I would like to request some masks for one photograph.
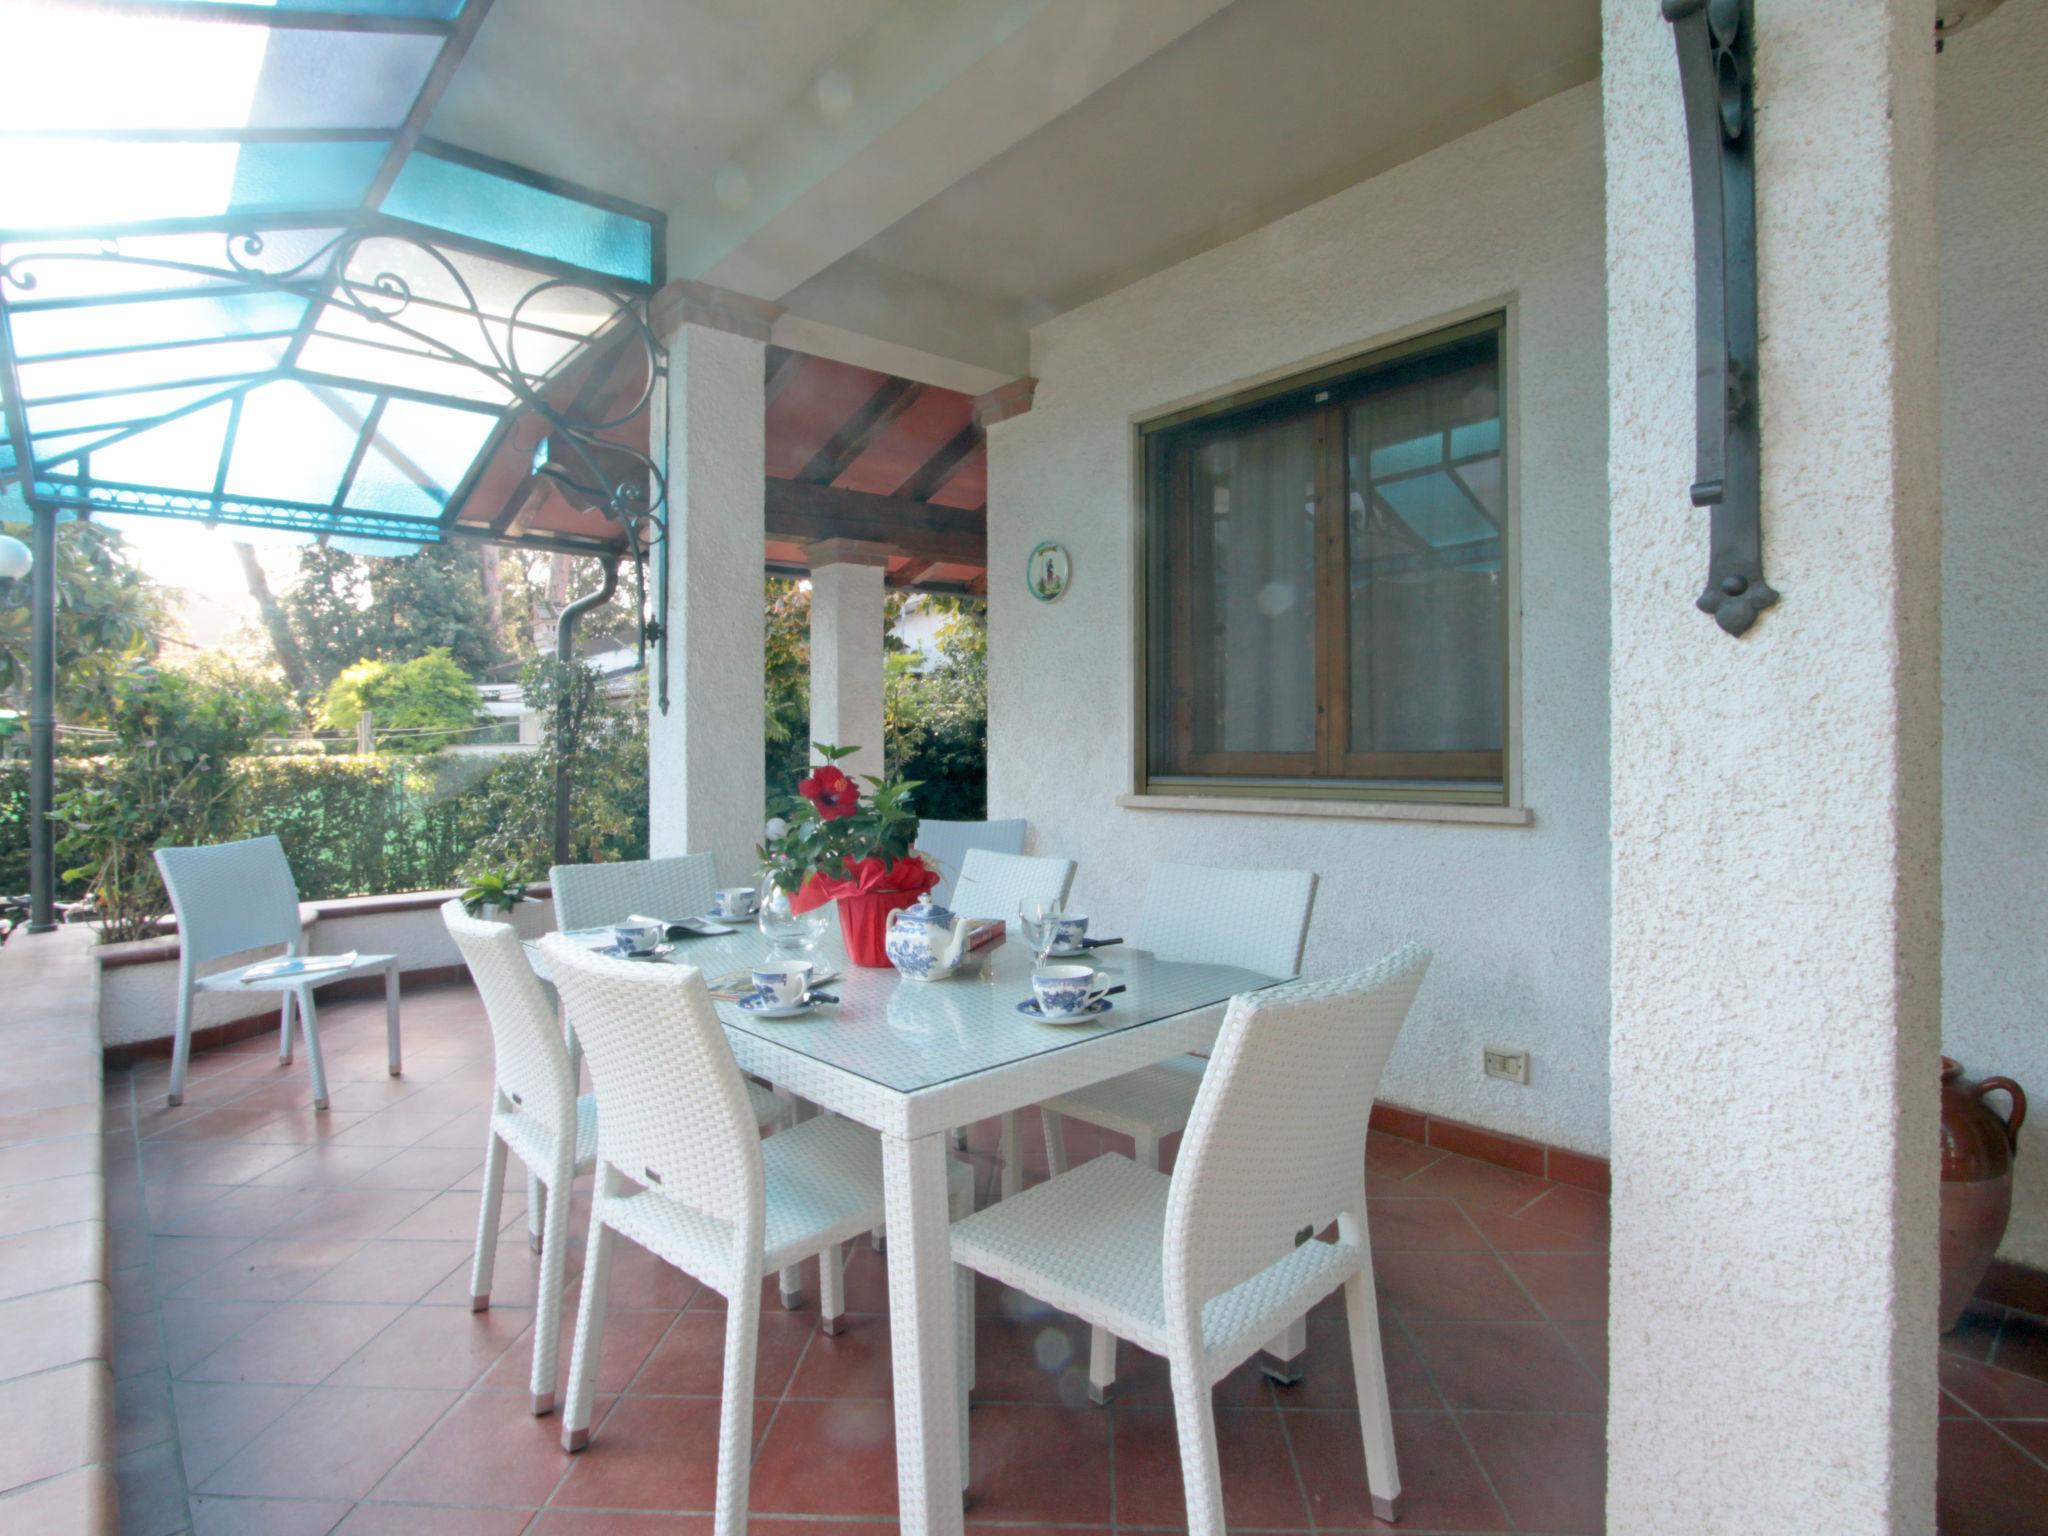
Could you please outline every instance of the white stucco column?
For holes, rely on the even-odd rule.
[[[650,680],[650,844],[654,856],[713,851],[721,883],[749,880],[764,818],[764,688],[765,444],[764,345],[777,307],[701,284],[676,282],[656,297],[651,323],[670,349],[665,413],[668,486],[666,611],[668,709],[662,712],[659,664]]]
[[[849,774],[884,774],[884,580],[887,551],[833,539],[810,549],[811,582],[810,629],[810,740],[861,748],[839,763]]]
[[[1653,0],[1605,0],[1603,61],[1608,233],[1612,613],[1612,1140],[1614,1180],[1607,1531],[1631,1536],[1793,1530],[1857,1536],[1933,1529],[1939,940],[1938,446],[1933,232],[1933,21],[1931,0],[1757,0],[1757,74],[1764,570],[1783,600],[1737,640],[1692,606],[1707,571],[1707,516],[1687,502],[1695,465],[1691,200],[1673,38]]]

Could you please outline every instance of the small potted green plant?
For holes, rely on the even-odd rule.
[[[496,871],[486,870],[471,874],[460,898],[465,911],[472,917],[488,921],[498,920],[514,906],[527,899],[526,882],[523,876],[512,870]]]

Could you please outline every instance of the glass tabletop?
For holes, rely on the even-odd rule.
[[[1268,987],[1277,979],[1231,966],[1158,959],[1146,952],[1116,945],[1093,952],[1089,962],[1126,991],[1110,999],[1107,1011],[1070,1023],[1052,1023],[1019,1012],[1018,1005],[1030,999],[1034,955],[1016,940],[1001,942],[952,978],[926,982],[904,979],[893,969],[850,967],[833,933],[809,959],[837,976],[819,988],[840,999],[797,1016],[777,1019],[753,1015],[731,1001],[715,1000],[719,1016],[729,1030],[757,1037],[897,1091],[911,1093],[1223,1002],[1237,993]],[[749,927],[727,936],[679,939],[651,963],[699,966],[714,985],[768,955],[768,941]],[[610,941],[608,929],[568,934],[596,946]],[[538,973],[547,977],[545,958],[531,942],[526,947]]]

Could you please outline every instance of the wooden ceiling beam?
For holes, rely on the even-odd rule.
[[[796,479],[813,484],[831,484],[855,462],[887,427],[913,403],[924,387],[910,380],[889,377],[845,420],[796,475]]]
[[[893,497],[770,477],[766,483],[766,531],[768,538],[810,544],[830,539],[845,539],[885,546],[897,555],[936,562],[983,565],[986,558],[986,518],[979,513]]]
[[[800,370],[805,354],[784,347],[769,345],[765,350],[766,355],[764,385],[765,403],[772,404],[789,385]]]
[[[939,490],[958,466],[982,440],[982,429],[972,421],[927,459],[925,463],[898,487],[895,494],[898,498],[919,502],[926,501]]]
[[[887,584],[898,587],[911,587],[939,562],[928,559],[914,559],[902,567],[890,573],[887,579]]]

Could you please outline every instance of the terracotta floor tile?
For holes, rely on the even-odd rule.
[[[168,1295],[196,1275],[210,1269],[231,1254],[239,1253],[254,1240],[244,1237],[153,1237],[149,1245],[150,1266],[156,1276],[156,1289],[159,1296]]]
[[[444,1278],[459,1272],[465,1301],[472,1244],[455,1242],[377,1240],[361,1243],[349,1257],[322,1274],[299,1297],[306,1301],[411,1303],[420,1300]],[[506,1295],[505,1305],[518,1305],[516,1298]]]
[[[120,1499],[120,1536],[176,1536],[188,1528],[189,1520],[184,1483],[174,1445],[167,1443],[120,1456],[114,1470]]]
[[[9,1426],[6,1435],[0,1435],[0,1489],[9,1489],[70,1471],[94,1461],[93,1426],[102,1404],[110,1401],[113,1385],[109,1370],[101,1364],[82,1364],[44,1373],[29,1379],[0,1383],[0,1423]]]
[[[1374,1255],[1405,1251],[1470,1251],[1483,1249],[1487,1244],[1460,1205],[1450,1199],[1375,1197],[1368,1200],[1369,1228]]]
[[[1943,1355],[1940,1360],[1940,1378],[1944,1387],[1970,1409],[1987,1418],[2048,1419],[2048,1382],[2014,1371],[1981,1364],[1958,1355]]]
[[[676,1319],[677,1313],[621,1312],[607,1316],[595,1388],[604,1395],[622,1392],[634,1382],[643,1364]],[[500,1358],[476,1384],[479,1390],[530,1393],[532,1360],[529,1343],[519,1345]],[[575,1308],[564,1306],[558,1361],[558,1394],[565,1392],[569,1367],[573,1357]],[[429,1312],[454,1309],[426,1308]],[[494,1295],[492,1311],[498,1310]]]
[[[570,1469],[573,1459],[560,1448],[561,1415],[534,1416],[523,1396],[472,1393],[462,1398],[376,1486],[376,1498],[383,1501],[492,1505],[531,1508],[544,1504]]]
[[[171,1389],[176,1410],[184,1468],[188,1484],[197,1486],[300,1400],[308,1389],[303,1387],[224,1383],[175,1382]]]
[[[1607,1249],[1606,1238],[1580,1235],[1564,1228],[1550,1226],[1482,1208],[1467,1211],[1475,1225],[1492,1247],[1501,1253],[1528,1252],[1604,1253]]]
[[[710,1536],[713,1526],[709,1516],[617,1511],[550,1509],[542,1512],[525,1536]],[[897,1529],[893,1523],[883,1526],[834,1526],[834,1536],[855,1536],[856,1532],[871,1531],[894,1536]],[[780,1528],[792,1536],[814,1536],[815,1524],[783,1524]],[[750,1536],[756,1536],[765,1529],[759,1522],[750,1523]]]
[[[424,1239],[450,1241],[474,1240],[478,1225],[480,1204],[477,1195],[461,1192],[433,1194],[417,1209],[383,1234],[395,1239]],[[501,1209],[501,1232],[524,1225],[525,1196],[508,1187]],[[415,1192],[405,1192],[408,1199]]]
[[[723,1388],[726,1322],[722,1314],[683,1312],[649,1355],[629,1390],[634,1394],[719,1396]],[[819,1335],[816,1313],[776,1311],[762,1313],[756,1352],[755,1394],[772,1399],[781,1395],[813,1337]]]
[[[361,1498],[407,1453],[456,1400],[455,1393],[324,1387],[312,1390],[201,1484],[196,1493],[353,1500]]]
[[[325,1536],[351,1507],[345,1502],[254,1499],[234,1497],[194,1497],[191,1502],[194,1536]]]
[[[1448,1406],[1457,1410],[1526,1411],[1600,1413],[1605,1407],[1605,1392],[1568,1344],[1547,1324],[1439,1323],[1414,1322],[1406,1326],[1417,1351]]]
[[[1293,1385],[1274,1389],[1274,1401],[1282,1408],[1356,1409],[1357,1401],[1347,1321],[1341,1317],[1312,1317],[1308,1324],[1309,1341],[1302,1379]],[[1401,1324],[1391,1316],[1381,1317],[1381,1336],[1390,1400],[1396,1410],[1438,1409],[1444,1404]]]
[[[303,1191],[247,1186],[216,1190],[211,1186],[157,1186],[148,1192],[151,1231],[163,1235],[252,1239],[268,1235],[287,1222],[306,1214],[313,1198]],[[348,1235],[330,1231],[325,1236]]]
[[[970,1475],[968,1489],[975,1515],[982,1520],[1088,1524],[1107,1522],[1110,1517],[1110,1415],[1091,1406],[1074,1407],[1015,1404],[977,1405],[970,1414]]]
[[[392,1229],[429,1203],[435,1197],[424,1191],[367,1190],[352,1189],[325,1194],[304,1196],[310,1202],[300,1215],[271,1235],[280,1237],[301,1235],[357,1238],[363,1240],[396,1235]],[[452,1235],[474,1239],[474,1213],[472,1209],[469,1232]]]
[[[1552,1184],[1549,1190],[1516,1214],[1519,1220],[1568,1233],[1581,1240],[1607,1246],[1610,1228],[1610,1202],[1608,1196],[1589,1189],[1563,1184]]]
[[[110,1338],[104,1327],[109,1294],[105,1286],[94,1282],[67,1286],[0,1302],[0,1380],[25,1375],[90,1359],[110,1359]]]
[[[827,1514],[893,1518],[897,1507],[892,1413],[889,1404],[876,1401],[792,1402],[782,1403],[755,1458],[750,1508],[759,1513]],[[670,1507],[709,1509],[707,1500]],[[578,1495],[562,1502],[586,1502]],[[647,1400],[672,1404],[683,1400]]]
[[[566,1506],[608,1509],[709,1511],[714,1500],[719,1402],[710,1398],[621,1398],[598,1425],[588,1448],[569,1459],[568,1475],[551,1502]],[[837,1475],[842,1489],[866,1476],[847,1463],[826,1468],[827,1476]],[[757,1452],[753,1469],[754,1506],[760,1508],[763,1489],[762,1458]],[[757,1407],[756,1435],[773,1411],[771,1404]],[[860,1505],[849,1502],[830,1506],[849,1513],[864,1513]],[[804,1453],[813,1458],[825,1457],[820,1445],[813,1442]],[[893,1460],[888,1473],[893,1494]]]
[[[333,1536],[518,1536],[527,1529],[532,1516],[522,1509],[471,1509],[440,1507],[428,1504],[365,1503],[358,1504],[334,1530]]]
[[[1275,1530],[1308,1529],[1308,1514],[1278,1415],[1270,1410],[1221,1410],[1217,1416],[1217,1434],[1226,1520],[1233,1528],[1249,1526]],[[1185,1526],[1184,1480],[1174,1417],[1169,1409],[1117,1408],[1114,1413],[1116,1518],[1120,1524]]]
[[[1966,1308],[1957,1326],[1941,1337],[1940,1348],[1945,1352],[1962,1354],[1980,1361],[1989,1361],[2004,1321],[2005,1309],[1973,1300]]]
[[[308,1147],[280,1146],[273,1148],[286,1156],[253,1178],[252,1182],[266,1186],[332,1191],[351,1188],[366,1174],[400,1154],[397,1150],[384,1147],[342,1146],[327,1142]]]
[[[1537,1320],[1539,1315],[1519,1283],[1494,1254],[1399,1253],[1375,1256],[1375,1269],[1384,1305],[1410,1320],[1497,1321]]]
[[[2004,1319],[1991,1360],[1999,1368],[2048,1381],[2048,1322],[2019,1312],[2009,1312]]]
[[[1555,1326],[1601,1384],[1604,1393],[1608,1379],[1608,1348],[1607,1323],[1562,1323]]]
[[[1358,1417],[1351,1412],[1289,1413],[1282,1417],[1307,1491],[1311,1512],[1320,1530],[1496,1532],[1511,1529],[1509,1519],[1448,1413],[1395,1413],[1396,1458],[1404,1495],[1399,1526],[1388,1526],[1372,1518]]]
[[[113,1316],[111,1339],[113,1376],[120,1379],[168,1367],[164,1341],[157,1314],[147,1311],[118,1313]]]
[[[404,1309],[385,1305],[284,1303],[188,1369],[178,1372],[180,1379],[310,1385],[321,1382],[399,1317]]]
[[[162,1303],[158,1315],[163,1339],[162,1364],[174,1378],[271,1313],[279,1304],[269,1303],[168,1300]],[[117,1337],[117,1358],[122,1351]]]
[[[491,1294],[493,1303],[529,1307],[536,1303],[540,1263],[539,1256],[532,1251],[522,1228],[514,1235],[500,1239],[494,1261]],[[433,1305],[469,1306],[470,1265],[474,1255],[474,1233],[462,1243],[410,1241],[409,1246],[438,1251],[461,1249],[462,1260],[450,1268],[421,1300]],[[577,1294],[576,1280],[581,1264],[581,1249],[571,1246],[565,1272],[565,1291],[571,1297]]]
[[[209,1142],[152,1143],[142,1162],[142,1183],[147,1186],[178,1184],[234,1185],[256,1180],[300,1155],[292,1147],[235,1141]]]
[[[1168,1406],[1172,1402],[1170,1369],[1165,1359],[1119,1340],[1117,1359],[1118,1374],[1112,1402],[1120,1406]],[[1217,1408],[1271,1408],[1293,1389],[1272,1388],[1264,1374],[1257,1355],[1239,1366],[1212,1389]],[[1086,1354],[1079,1359],[1080,1384],[1085,1391]],[[1308,1372],[1312,1375],[1319,1361],[1313,1357],[1308,1363]],[[1314,1355],[1316,1343],[1312,1337],[1309,1351]],[[1072,1386],[1063,1376],[1062,1387]]]
[[[833,1338],[818,1334],[804,1353],[787,1389],[791,1397],[890,1400],[893,1389],[891,1336],[886,1318],[862,1313],[848,1317],[843,1333]]]
[[[179,1298],[225,1301],[286,1301],[296,1296],[357,1251],[361,1244],[354,1239],[307,1236],[290,1239],[257,1239],[182,1283],[169,1294]]]
[[[1422,1170],[1403,1182],[1403,1193],[1442,1196],[1457,1200],[1469,1210],[1489,1210],[1513,1215],[1553,1187],[1541,1178],[1450,1154]]]
[[[375,1188],[419,1189],[437,1192],[450,1189],[480,1167],[481,1159],[476,1150],[464,1148],[446,1149],[421,1147],[416,1145],[400,1151],[366,1171],[357,1181],[357,1187]]]
[[[515,1350],[531,1364],[530,1343],[523,1344],[533,1317],[522,1309],[495,1306],[483,1313],[440,1307],[415,1307],[405,1312],[353,1354],[326,1379],[333,1385],[364,1387],[430,1387],[466,1390],[506,1353]]]
[[[1369,1178],[1377,1182],[1404,1181],[1417,1172],[1441,1160],[1446,1154],[1422,1143],[1377,1132],[1368,1132],[1366,1153],[1366,1165]]]
[[[976,1382],[973,1400],[979,1404],[1006,1402],[1081,1405],[1087,1403],[1090,1330],[1086,1325],[1061,1313],[1029,1320],[978,1316],[976,1334]]]
[[[1604,1414],[1573,1415],[1476,1413],[1459,1415],[1466,1436],[1519,1531],[1598,1536],[1604,1527],[1605,1444]]]
[[[1604,1253],[1592,1254],[1519,1253],[1505,1255],[1505,1262],[1534,1298],[1544,1315],[1557,1322],[1601,1322],[1608,1316],[1608,1258]]]
[[[156,1370],[117,1381],[114,1388],[115,1444],[121,1453],[145,1449],[171,1440],[177,1427],[171,1396],[171,1384],[167,1373]]]
[[[2048,1470],[1989,1425],[1973,1419],[1950,1418],[1939,1421],[1937,1523],[1942,1536],[2013,1536],[2040,1531],[2048,1504]]]

